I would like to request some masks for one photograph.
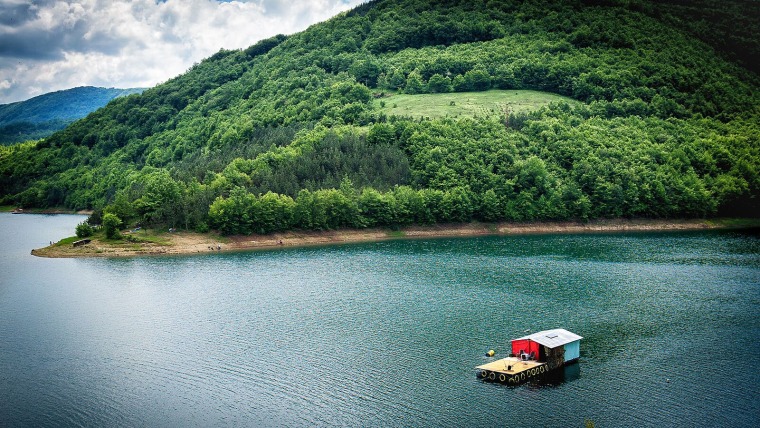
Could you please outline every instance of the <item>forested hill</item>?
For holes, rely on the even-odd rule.
[[[127,224],[161,225],[236,233],[269,232],[293,228],[314,229],[403,225],[439,222],[556,220],[625,217],[698,217],[722,215],[756,215],[760,210],[760,81],[746,53],[757,52],[757,2],[727,1],[720,7],[693,8],[680,1],[459,1],[381,0],[368,3],[297,34],[266,39],[246,49],[219,52],[177,77],[141,94],[118,99],[42,142],[4,148],[0,157],[0,196],[4,204],[93,208]],[[504,101],[453,115],[426,111],[426,102],[410,102],[449,95],[451,109],[475,99],[471,94],[485,91],[490,99],[504,95]],[[541,107],[519,108],[518,98],[540,92],[560,100]],[[399,116],[399,97],[419,111]],[[703,29],[711,24],[717,35]]]
[[[87,86],[53,92],[37,96],[27,100],[8,104],[0,104],[0,144],[8,144],[47,137],[57,131],[62,129],[75,120],[84,117],[91,112],[105,105],[114,98],[142,92],[143,88],[132,88],[126,89],[93,87]]]

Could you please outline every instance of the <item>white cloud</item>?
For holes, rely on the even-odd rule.
[[[246,48],[260,40],[280,33],[291,34],[357,5],[365,0],[268,0],[246,1],[182,0],[134,0],[130,1],[88,0],[74,1],[38,0],[28,3],[10,0],[4,0],[0,6],[0,58],[0,103],[12,102],[51,91],[86,85],[117,87],[145,87],[152,86],[184,72],[193,64],[223,48],[228,49]]]

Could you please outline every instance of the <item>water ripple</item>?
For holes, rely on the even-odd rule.
[[[403,241],[267,252],[120,260],[43,260],[11,255],[2,259],[8,275],[0,288],[0,420],[12,426],[404,426],[512,426],[518,423],[542,426],[580,426],[589,418],[599,426],[760,426],[755,390],[760,383],[760,318],[760,239],[751,233],[710,233],[561,235]],[[488,360],[482,353],[493,348],[503,357],[510,339],[527,332],[563,326],[584,336],[580,362],[547,381],[515,387],[482,382],[476,378],[472,367]],[[27,239],[5,229],[6,239]]]

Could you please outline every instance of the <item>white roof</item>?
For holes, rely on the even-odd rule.
[[[553,329],[535,333],[518,339],[516,340],[528,339],[550,348],[554,348],[582,339],[582,337],[564,329]]]

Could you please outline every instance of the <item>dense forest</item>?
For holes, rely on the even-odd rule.
[[[0,144],[6,145],[24,141],[45,138],[76,120],[84,117],[91,112],[106,105],[110,101],[117,97],[140,93],[145,89],[139,88],[122,89],[93,87],[80,87],[43,94],[23,101],[7,104],[0,104]]]
[[[45,140],[0,149],[0,203],[33,207],[94,208],[92,220],[204,230],[212,228],[227,234],[267,233],[287,229],[325,229],[475,221],[589,220],[597,218],[747,216],[760,214],[760,79],[756,71],[758,2],[727,1],[718,8],[710,2],[485,0],[471,1],[377,0],[296,34],[265,39],[244,50],[222,50],[175,78],[142,93],[117,99]],[[467,93],[528,89],[572,98],[527,111],[504,107],[494,114],[435,117],[388,115],[383,107],[396,94]]]

